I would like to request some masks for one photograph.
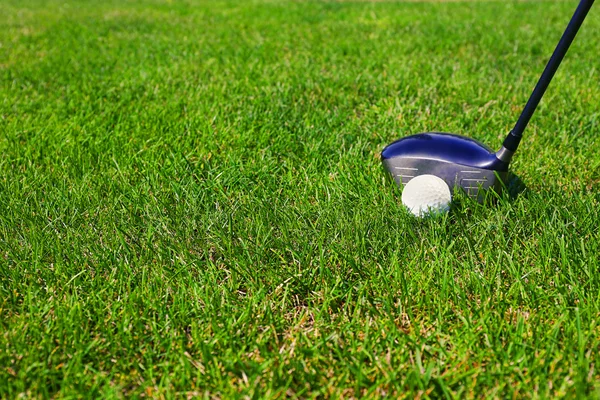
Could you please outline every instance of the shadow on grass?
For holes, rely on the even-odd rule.
[[[509,172],[507,181],[506,186],[510,200],[514,200],[522,194],[527,188],[525,184],[519,176],[511,172]]]

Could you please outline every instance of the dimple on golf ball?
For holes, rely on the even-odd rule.
[[[402,202],[415,216],[422,217],[431,214],[440,214],[448,211],[450,207],[450,203],[452,198],[449,186],[440,178],[436,176],[427,174],[420,175],[410,180],[405,186],[402,193]]]

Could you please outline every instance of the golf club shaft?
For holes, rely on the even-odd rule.
[[[529,99],[513,129],[506,138],[503,144],[503,148],[507,149],[511,154],[515,152],[521,139],[523,132],[527,126],[539,103],[569,48],[585,18],[594,2],[594,0],[581,0],[577,8],[548,63]]]

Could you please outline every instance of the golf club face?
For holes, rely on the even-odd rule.
[[[469,138],[454,134],[435,132],[429,132],[406,137],[396,141],[386,147],[382,152],[382,160],[385,167],[400,187],[406,184],[414,177],[426,174],[434,175],[444,180],[453,192],[457,188],[462,189],[471,197],[481,202],[485,197],[485,192],[490,189],[500,191],[508,175],[508,163],[498,159],[495,152],[480,142]]]

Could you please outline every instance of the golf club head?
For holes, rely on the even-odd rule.
[[[444,180],[453,192],[458,188],[462,189],[471,197],[480,202],[485,198],[485,192],[491,189],[499,193],[507,178],[509,163],[499,159],[494,151],[478,141],[462,136],[448,133],[428,132],[405,137],[390,144],[382,152],[382,163],[400,187],[406,184],[414,177],[425,174],[434,175]]]

